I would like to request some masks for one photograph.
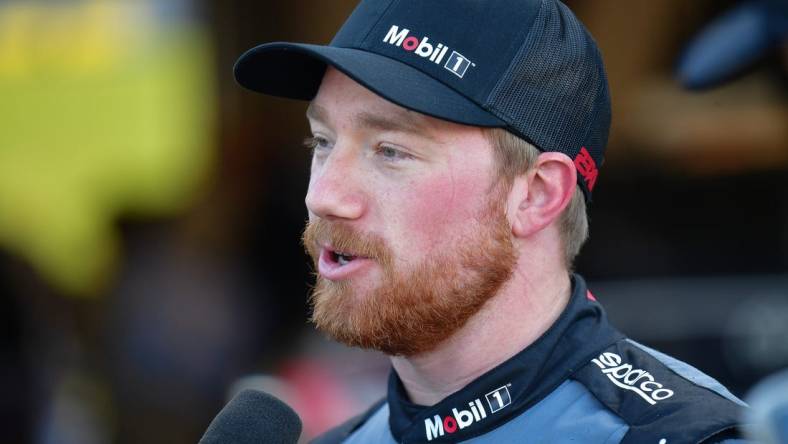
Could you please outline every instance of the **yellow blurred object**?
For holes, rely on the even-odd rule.
[[[53,6],[47,3],[10,3],[0,6],[0,197],[0,247],[28,259],[52,284],[69,295],[84,296],[96,295],[110,275],[118,248],[113,224],[119,214],[158,216],[173,214],[188,205],[207,178],[213,156],[215,113],[212,49],[205,31],[190,23],[169,23],[157,26],[155,14],[144,2],[88,1]]]

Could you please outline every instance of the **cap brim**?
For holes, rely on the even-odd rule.
[[[506,127],[505,123],[478,105],[439,81],[404,63],[381,55],[357,49],[280,42],[260,45],[244,53],[237,62],[234,69],[235,78],[239,84],[251,90],[269,95],[311,101],[317,93],[327,65],[332,66],[385,99],[403,107],[437,118],[468,125],[491,127]]]

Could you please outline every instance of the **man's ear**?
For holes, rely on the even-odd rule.
[[[520,238],[527,237],[543,229],[557,219],[562,212],[570,202],[577,186],[577,173],[573,162],[566,154],[554,152],[546,152],[539,155],[533,167],[526,173],[515,179],[510,196],[510,213],[513,235]]]

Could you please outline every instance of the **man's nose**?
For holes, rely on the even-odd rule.
[[[364,211],[364,195],[361,184],[361,168],[352,151],[344,151],[336,147],[322,164],[313,166],[310,178],[309,188],[305,200],[309,212],[319,217],[329,219],[348,219],[352,220],[360,218]]]

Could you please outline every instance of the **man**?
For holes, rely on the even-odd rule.
[[[243,55],[234,69],[238,83],[257,92],[311,101],[307,113],[313,135],[307,142],[314,153],[306,202],[310,217],[303,240],[319,274],[312,299],[316,326],[344,344],[380,350],[391,356],[392,370],[386,400],[321,438],[320,442],[376,443],[397,442],[601,442],[654,443],[718,442],[735,436],[740,402],[714,380],[683,363],[633,342],[612,327],[581,277],[571,273],[571,263],[587,235],[585,207],[595,185],[610,124],[609,94],[601,57],[591,37],[567,7],[555,0],[364,0],[328,46],[282,43],[262,44]]]

